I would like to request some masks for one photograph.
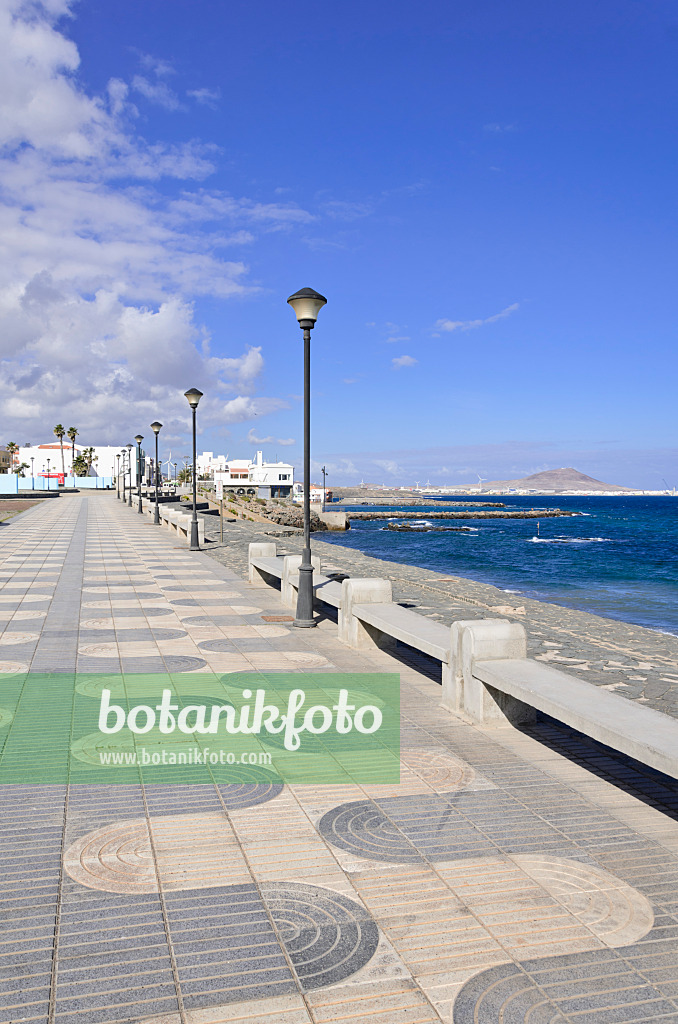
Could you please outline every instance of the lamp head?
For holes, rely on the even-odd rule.
[[[312,327],[317,319],[319,311],[327,302],[326,298],[312,289],[307,287],[300,290],[289,297],[287,301],[292,307],[299,323],[301,327]]]
[[[136,441],[137,445],[140,445],[143,439],[143,435],[136,435],[134,439]]]
[[[184,393],[187,400],[192,409],[196,409],[203,394],[202,392],[195,388],[193,388]]]
[[[128,452],[132,449],[133,446],[131,442],[125,446]]]
[[[151,428],[157,436],[162,426],[161,422],[156,421],[150,424]]]

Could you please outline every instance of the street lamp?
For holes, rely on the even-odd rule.
[[[159,506],[158,477],[158,438],[159,432],[162,427],[162,423],[155,421],[150,425],[155,435],[155,502],[154,525],[160,525]]]
[[[196,413],[198,405],[203,393],[195,388],[193,388],[184,393],[192,411],[193,469],[192,475],[193,491],[193,513],[191,525],[191,533],[190,550],[199,550],[199,541],[197,511],[197,477],[196,424]]]
[[[131,451],[133,447],[131,442],[125,446],[127,450],[127,458],[129,479],[128,494],[128,505],[131,509],[132,505],[132,476],[131,455]]]
[[[310,288],[304,288],[289,297],[287,301],[292,307],[303,332],[304,344],[304,482],[303,523],[304,543],[301,563],[299,567],[298,593],[295,619],[293,625],[297,627],[312,627],[316,625],[313,616],[313,568],[311,560],[310,531],[310,336],[320,310],[327,302],[326,298]]]
[[[116,476],[117,498],[120,499],[120,453],[116,453],[116,459],[117,467]]]
[[[32,486],[32,490],[36,489],[35,488],[34,467],[34,457],[31,457],[30,462],[31,460],[31,472]]]
[[[325,512],[326,490],[326,468],[324,465],[321,470],[323,477],[322,507],[322,511]]]
[[[138,512],[139,514],[143,514],[143,510],[141,492],[141,443],[143,440],[143,436],[139,434],[134,439],[137,445],[137,476]]]
[[[47,488],[49,491],[51,485],[50,478],[50,463],[51,461],[48,457],[47,462]]]

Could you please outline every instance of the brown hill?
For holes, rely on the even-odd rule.
[[[570,491],[574,490],[589,491],[627,491],[631,488],[604,483],[578,471],[571,467],[539,472],[520,479],[499,481],[484,481],[482,487],[483,491],[498,489],[514,488],[519,489],[530,489],[543,492],[552,491]]]

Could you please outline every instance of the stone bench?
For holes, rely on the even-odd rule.
[[[673,777],[678,777],[678,720],[526,657],[526,634],[522,625],[504,620],[481,620],[454,623],[452,627],[452,648],[451,670],[444,682],[442,706],[450,710],[462,711],[475,721],[487,726],[524,725],[534,722],[538,710],[599,742]]]
[[[179,510],[171,510],[159,505],[159,513],[161,524],[165,525],[170,531],[175,533],[179,539],[185,540],[186,544],[190,545],[192,514],[183,512]],[[153,518],[155,513],[155,501],[142,498],[142,511]],[[199,515],[198,520],[198,534],[200,546],[204,546],[205,523]]]

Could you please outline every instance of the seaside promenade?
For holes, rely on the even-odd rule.
[[[0,525],[0,673],[161,673],[262,671],[399,673],[401,680],[401,784],[280,785],[255,772],[232,785],[5,785],[0,788],[0,1024],[120,1024],[375,1024],[631,1024],[643,1021],[678,1022],[678,829],[674,783],[547,721],[525,730],[483,729],[440,709],[440,688],[424,664],[375,649],[357,652],[339,643],[333,622],[308,631],[291,629],[275,589],[249,586],[240,568],[249,528],[228,527],[232,546],[196,554],[110,495],[62,496]],[[323,557],[341,566],[341,551],[331,547]]]

